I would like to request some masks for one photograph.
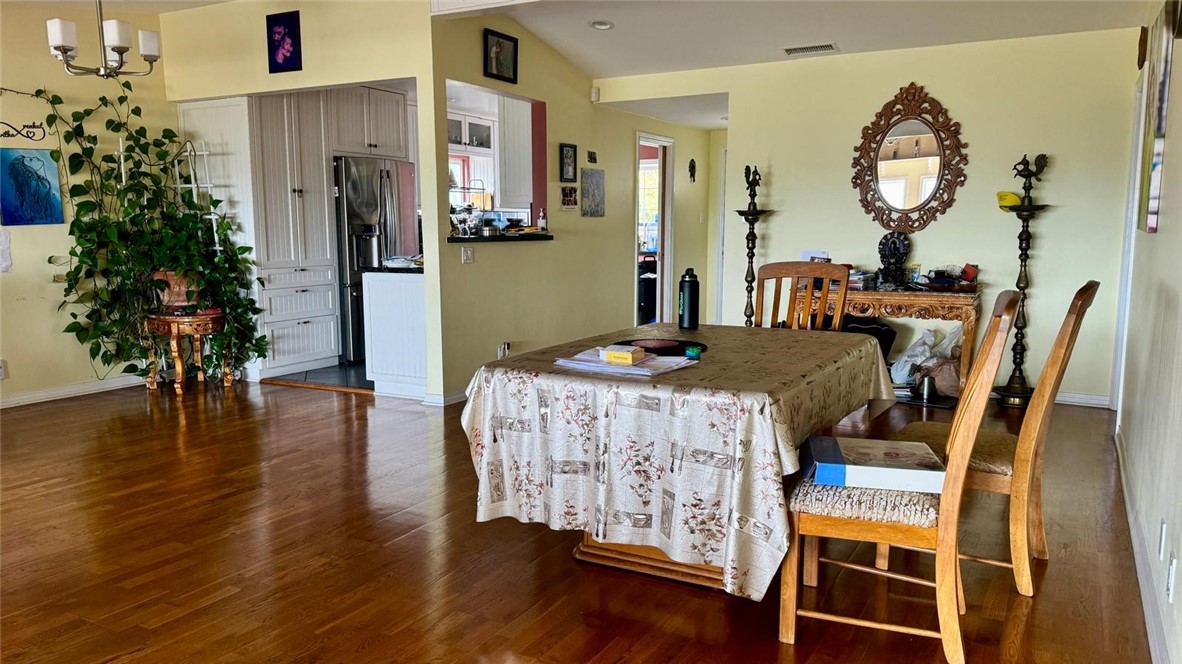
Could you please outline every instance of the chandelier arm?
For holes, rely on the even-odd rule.
[[[144,71],[134,72],[128,72],[120,70],[117,73],[118,76],[146,76],[152,73],[154,69],[154,61],[148,61],[148,69]]]
[[[94,68],[77,65],[72,64],[68,58],[63,60],[65,71],[72,76],[97,75],[101,75],[99,68]]]

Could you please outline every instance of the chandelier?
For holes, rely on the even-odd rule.
[[[100,51],[103,63],[96,67],[88,67],[74,64],[73,60],[77,57],[77,26],[72,20],[52,19],[47,21],[47,30],[50,53],[64,64],[66,72],[74,76],[94,75],[104,78],[115,78],[121,76],[145,76],[152,73],[155,64],[161,57],[159,32],[138,30],[140,56],[149,64],[147,70],[135,72],[125,71],[126,57],[130,50],[132,27],[128,22],[117,20],[104,20],[102,0],[95,0]]]

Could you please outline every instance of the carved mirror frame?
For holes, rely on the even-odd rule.
[[[871,123],[861,130],[862,142],[854,148],[856,155],[851,163],[855,173],[852,179],[853,187],[858,190],[862,209],[885,229],[893,232],[912,233],[923,229],[953,205],[956,191],[966,181],[965,166],[969,159],[964,150],[969,145],[960,139],[960,123],[951,120],[946,109],[913,81],[882,107]],[[883,200],[877,187],[877,159],[887,135],[893,127],[906,120],[916,120],[927,126],[935,135],[940,158],[939,180],[932,194],[915,208],[901,211]]]

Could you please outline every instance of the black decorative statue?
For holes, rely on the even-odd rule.
[[[879,283],[885,285],[901,286],[908,282],[907,270],[905,266],[911,250],[911,243],[908,235],[900,232],[891,232],[884,235],[880,241],[878,249],[882,266],[879,271]]]
[[[754,307],[753,300],[754,284],[756,277],[754,266],[754,260],[757,238],[755,226],[762,216],[769,214],[771,210],[759,210],[756,201],[756,193],[762,179],[757,167],[753,168],[749,165],[744,168],[745,183],[750,199],[747,209],[735,211],[749,224],[749,230],[746,236],[748,266],[745,278],[746,288],[745,326],[750,327],[754,326]]]

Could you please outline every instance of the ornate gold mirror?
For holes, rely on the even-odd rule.
[[[960,124],[951,120],[946,109],[920,86],[912,82],[882,107],[871,123],[862,129],[862,143],[855,147],[853,187],[858,190],[863,209],[888,231],[906,233],[922,230],[954,203],[956,189],[966,181],[964,168],[969,160],[964,150],[969,145],[960,139]]]

